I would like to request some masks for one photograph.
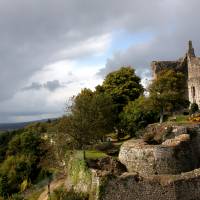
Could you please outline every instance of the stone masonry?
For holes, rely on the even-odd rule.
[[[191,103],[197,103],[200,107],[200,57],[196,57],[195,54],[194,49],[192,45],[192,41],[189,41],[188,46],[188,50],[185,56],[181,58],[176,61],[154,61],[150,64],[153,70],[153,75],[155,79],[157,75],[160,71],[161,71],[165,69],[174,69],[174,70],[183,72],[186,76],[186,91],[185,93],[187,98],[190,102]]]

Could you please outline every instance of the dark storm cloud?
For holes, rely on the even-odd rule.
[[[32,84],[28,86],[23,88],[22,90],[26,91],[27,90],[39,90],[43,88],[43,85],[39,83],[35,82],[32,83]]]
[[[98,74],[102,76],[122,65],[131,65],[135,67],[138,74],[145,76],[144,74],[149,73],[149,64],[152,60],[163,59],[175,59],[185,53],[187,40],[192,39],[196,50],[200,53],[200,40],[199,36],[200,30],[199,14],[200,0],[194,0],[117,0],[41,0],[0,0],[0,99],[0,103],[10,98],[27,85],[27,81],[32,75],[46,66],[62,59],[77,59],[92,54],[92,52],[76,51],[70,52],[74,47],[78,48],[81,43],[86,42],[90,39],[119,30],[124,30],[130,34],[149,33],[152,35],[151,40],[142,42],[137,45],[133,44],[126,50],[116,52],[108,59],[104,68]],[[42,85],[35,83],[29,86],[38,89],[45,87],[52,91],[58,86],[58,82]],[[33,111],[37,107],[42,105],[35,105]],[[47,109],[52,110],[49,106]]]
[[[200,1],[196,0],[190,1],[163,1],[163,5],[162,14],[157,16],[157,10],[151,15],[160,18],[154,20],[161,23],[159,24],[154,24],[154,26],[150,26],[150,30],[154,30],[154,37],[144,43],[139,44],[130,46],[128,49],[114,53],[112,57],[108,58],[106,63],[105,68],[101,69],[98,74],[102,76],[110,72],[119,68],[120,66],[129,65],[133,66],[138,74],[143,77],[150,75],[151,70],[150,65],[151,61],[156,60],[175,60],[180,57],[184,56],[187,50],[187,44],[189,40],[193,40],[193,45],[196,51],[197,55],[200,55],[200,39],[199,35],[200,31],[200,22],[197,20],[200,16],[198,9],[200,5]],[[134,32],[133,28],[135,24],[129,26],[129,30]]]
[[[39,90],[43,88],[48,90],[52,92],[60,88],[62,88],[66,86],[58,81],[60,80],[54,80],[52,81],[47,81],[47,82],[42,84],[40,83],[34,82],[29,86],[23,88],[24,91],[29,90]]]

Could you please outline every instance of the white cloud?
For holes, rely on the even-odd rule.
[[[84,41],[82,41],[67,49],[63,50],[57,54],[61,57],[74,58],[80,59],[82,57],[88,55],[90,56],[95,55],[99,56],[103,54],[107,51],[110,46],[112,38],[110,33],[102,35],[93,37],[92,37]]]
[[[97,77],[95,75],[102,66],[96,66],[82,65],[80,69],[80,63],[73,61],[60,61],[45,67],[40,71],[36,72],[28,81],[28,84],[33,83],[34,80],[40,87],[34,90],[26,89],[25,91],[24,89],[17,92],[12,99],[1,102],[0,106],[0,110],[2,114],[0,117],[0,121],[12,121],[14,122],[34,120],[44,118],[48,118],[60,116],[65,113],[65,106],[68,98],[73,96],[77,94],[81,89],[85,87],[94,88],[98,84],[102,83],[102,79]],[[43,83],[51,81],[52,80],[58,80],[66,86],[64,87],[60,87],[53,91],[49,90],[46,90]]]

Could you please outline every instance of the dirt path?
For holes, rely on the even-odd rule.
[[[65,178],[61,178],[63,179],[56,180],[52,182],[50,186],[51,192],[54,192],[52,191],[59,187],[63,185],[65,181]],[[48,200],[48,186],[45,186],[45,191],[41,193],[41,194],[38,199],[39,200]]]

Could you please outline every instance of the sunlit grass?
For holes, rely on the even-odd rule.
[[[189,119],[189,115],[175,115],[177,116],[169,117],[167,121],[168,122],[183,123],[190,123]]]
[[[100,151],[92,150],[87,150],[86,149],[85,154],[86,159],[96,159],[103,158],[107,156],[108,156],[108,155]],[[81,158],[83,158],[83,151],[77,151],[76,153],[76,157]]]

